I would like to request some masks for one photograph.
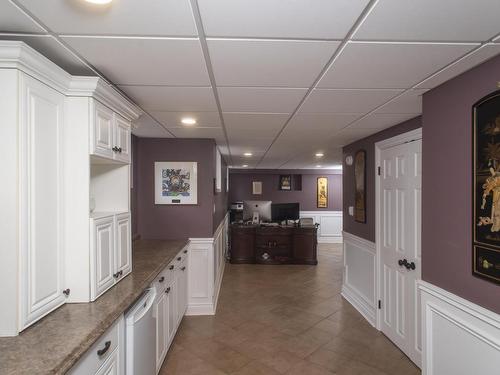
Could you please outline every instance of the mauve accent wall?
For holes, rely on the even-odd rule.
[[[301,211],[342,211],[342,171],[329,170],[322,174],[317,170],[249,170],[234,169],[230,171],[230,186],[229,203],[236,201],[251,200],[269,200],[275,203],[299,203]],[[302,174],[302,191],[283,191],[279,190],[279,175],[286,174]],[[317,208],[316,203],[316,181],[319,176],[328,177],[328,208]],[[252,181],[262,181],[262,195],[252,195]]]
[[[497,84],[500,80],[500,55],[424,94],[423,99],[423,126],[422,243],[422,274],[424,280],[500,314],[500,286],[478,278],[472,275],[472,169],[472,105],[487,94],[497,90]]]
[[[137,204],[135,217],[138,225],[138,233],[145,239],[167,239],[197,237],[207,238],[213,236],[214,203],[213,180],[215,176],[215,144],[213,139],[171,139],[149,138],[138,138],[134,173],[137,178],[137,185],[133,185],[137,192]],[[155,161],[198,161],[198,205],[154,205],[154,165]]]
[[[355,142],[343,148],[343,197],[343,230],[347,232],[373,242],[375,241],[375,143],[418,128],[422,127],[422,121],[420,116],[407,121]],[[366,150],[366,223],[359,223],[354,220],[354,217],[349,215],[348,206],[354,206],[355,200],[355,188],[354,165],[348,167],[345,163],[345,158],[348,154],[353,156],[359,150]]]

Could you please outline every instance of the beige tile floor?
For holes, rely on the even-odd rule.
[[[305,375],[420,375],[420,370],[396,347],[383,335],[368,324],[360,314],[340,296],[342,273],[341,245],[319,245],[318,266],[302,266],[226,265],[216,316],[184,317],[180,327],[161,370],[161,375],[222,375],[226,374],[249,375],[272,375],[276,374]]]

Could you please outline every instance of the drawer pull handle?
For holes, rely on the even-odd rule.
[[[70,292],[70,291],[69,287],[68,289],[63,290],[63,293],[65,296],[69,296]]]
[[[186,267],[185,266],[180,268],[182,269],[180,270],[185,271]]]
[[[169,265],[169,270],[173,270],[174,268],[174,267],[172,264],[170,267]]]
[[[169,294],[168,293],[170,292],[171,288],[169,287],[165,290],[165,293]]]
[[[184,250],[183,253],[186,254],[187,252],[187,250]]]
[[[160,277],[159,281],[160,283],[164,282],[165,278],[166,277]]]
[[[181,259],[183,258],[179,257],[178,256],[177,261],[181,261]]]
[[[119,150],[120,149],[116,146],[115,146],[111,149],[115,152],[118,152]]]
[[[103,356],[109,349],[111,345],[111,341],[106,341],[103,349],[98,350],[97,352],[98,356]]]

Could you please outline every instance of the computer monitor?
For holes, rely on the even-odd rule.
[[[299,203],[282,203],[278,204],[272,204],[272,222],[280,222],[286,220],[298,220],[300,212],[300,207]]]
[[[255,211],[259,214],[260,221],[271,221],[271,209],[272,201],[243,201],[243,221],[251,220]]]

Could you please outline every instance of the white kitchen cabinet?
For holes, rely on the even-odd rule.
[[[92,287],[90,300],[94,300],[120,280],[131,272],[131,246],[130,223],[130,213],[111,215],[92,219],[91,252],[91,266],[90,279]]]
[[[168,320],[167,329],[168,327],[167,336],[167,351],[175,335],[178,325],[176,305],[178,291],[177,288],[176,279],[174,278],[170,283],[165,292],[169,295],[167,306],[168,311],[167,316]]]
[[[185,258],[178,267],[176,271],[176,284],[177,288],[176,301],[176,324],[178,325],[182,319],[186,311],[187,305],[187,262]]]
[[[105,158],[130,163],[130,149],[131,127],[130,122],[126,120],[98,101],[94,100],[92,102],[94,110],[93,124],[90,125],[91,135],[91,154]]]
[[[168,306],[168,302],[167,300],[168,296],[165,292],[159,291],[157,295],[157,299],[155,303],[154,312],[156,319],[156,367],[158,372],[161,367],[167,351],[168,319],[167,320]]]
[[[92,258],[91,272],[92,290],[92,300],[103,293],[112,286],[115,284],[114,275],[115,265],[114,260],[115,256],[115,232],[114,217],[112,216],[94,220],[92,242],[93,251],[91,252]]]

